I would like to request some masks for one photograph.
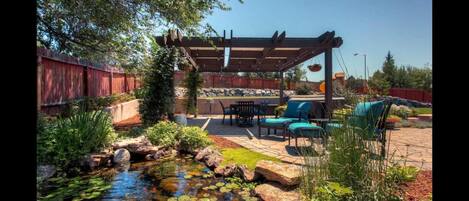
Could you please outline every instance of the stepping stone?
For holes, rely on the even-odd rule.
[[[300,195],[298,191],[292,190],[288,190],[285,188],[276,183],[267,183],[256,186],[255,190],[255,194],[265,201],[300,201]]]
[[[290,186],[299,184],[300,182],[301,171],[301,167],[297,165],[282,163],[275,162],[264,160],[260,160],[256,165],[255,172],[265,177],[269,181],[276,181],[284,185]]]
[[[417,115],[418,119],[419,119],[423,121],[432,121],[432,114],[419,114],[421,115]]]

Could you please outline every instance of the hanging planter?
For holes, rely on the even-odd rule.
[[[322,66],[319,64],[312,64],[314,65],[310,65],[309,64],[308,69],[313,72],[317,72],[321,70]]]

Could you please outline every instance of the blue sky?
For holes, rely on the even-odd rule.
[[[231,0],[226,3],[232,7],[232,11],[216,11],[211,15],[207,17],[206,22],[212,25],[216,31],[222,34],[224,30],[233,30],[233,36],[271,37],[276,30],[280,32],[285,30],[287,37],[316,37],[327,31],[335,31],[336,35],[342,37],[344,42],[340,49],[349,74],[356,77],[364,75],[364,67],[363,56],[353,56],[354,53],[367,54],[367,66],[371,75],[375,71],[381,67],[388,50],[393,54],[397,65],[410,65],[422,68],[426,63],[432,63],[432,0],[289,0],[245,0],[244,5],[235,0]],[[309,81],[316,81],[324,79],[324,73],[322,69],[319,73],[308,72],[307,76]],[[335,48],[333,53],[338,57],[333,56],[334,73],[342,70],[337,60],[340,59],[339,50]],[[323,64],[324,55],[320,55],[305,62],[305,66],[315,63]]]

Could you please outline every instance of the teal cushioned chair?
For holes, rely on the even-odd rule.
[[[385,108],[384,101],[376,101],[374,102],[362,102],[357,105],[351,115],[346,121],[353,128],[365,130],[366,135],[370,138],[374,137],[375,133],[374,131],[381,116]],[[342,128],[342,124],[334,122],[335,123],[328,123],[326,126],[326,132],[329,133],[335,129]]]
[[[260,139],[261,135],[261,128],[268,128],[268,134],[270,134],[270,128],[276,129],[280,129],[285,131],[286,127],[289,124],[295,122],[308,122],[308,116],[312,108],[311,102],[293,101],[287,101],[287,107],[285,111],[281,117],[277,118],[263,118],[259,121],[258,134]],[[285,139],[285,134],[284,137]]]
[[[386,132],[385,122],[389,112],[392,102],[390,101],[376,101],[372,102],[362,102],[357,105],[352,113],[345,121],[351,128],[356,129],[359,133],[363,133],[365,138],[369,140],[376,140],[380,141],[382,146],[381,155],[384,156],[385,154]],[[339,129],[343,128],[343,124],[336,122],[331,122],[326,125],[325,129],[326,133],[330,134],[335,129]]]

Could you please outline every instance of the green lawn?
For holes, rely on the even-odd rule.
[[[416,111],[417,114],[432,114],[432,108],[411,108]]]
[[[256,152],[249,150],[245,148],[226,148],[221,151],[224,159],[221,165],[223,166],[228,165],[232,163],[238,164],[242,164],[247,165],[248,169],[250,170],[254,170],[257,162],[261,160],[268,160],[272,161],[281,162],[279,159],[272,157]]]

